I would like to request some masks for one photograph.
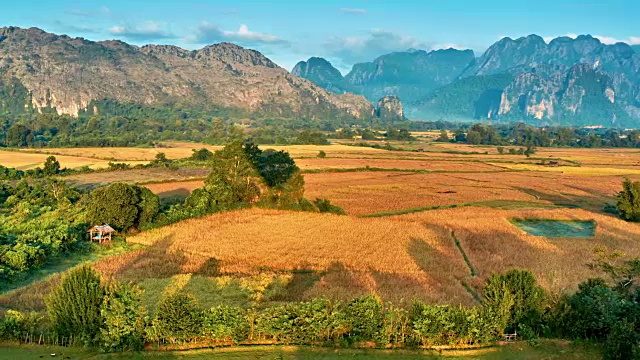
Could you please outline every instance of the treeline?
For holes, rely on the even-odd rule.
[[[42,179],[22,179],[13,185],[5,182],[0,184],[0,281],[7,282],[16,280],[31,270],[39,267],[56,257],[76,250],[87,250],[86,232],[91,225],[109,224],[121,233],[134,229],[141,230],[166,225],[171,223],[220,211],[256,206],[269,208],[344,214],[343,210],[324,199],[307,200],[304,196],[304,180],[293,159],[285,151],[263,150],[250,142],[236,141],[213,153],[205,149],[194,151],[193,155],[184,161],[196,162],[212,169],[202,189],[197,189],[183,201],[172,204],[161,204],[159,197],[145,187],[122,183],[115,183],[89,192],[69,187],[63,180],[50,177]],[[161,153],[148,166],[170,167],[175,164]],[[54,174],[59,174],[59,165],[52,156],[44,167]],[[114,168],[127,165],[112,164]]]
[[[510,145],[530,147],[582,147],[587,148],[610,147],[626,147],[633,148],[640,147],[640,130],[602,129],[571,128],[565,127],[547,127],[541,128],[519,123],[513,124],[495,125],[476,124],[455,128],[451,137],[448,132],[443,131],[438,141],[463,142],[476,145],[494,145],[503,146]]]
[[[613,278],[611,284],[600,278],[587,280],[579,285],[576,294],[553,296],[539,286],[530,271],[514,270],[490,276],[484,284],[481,304],[471,308],[448,305],[432,305],[419,302],[403,307],[383,302],[375,296],[366,296],[347,301],[336,301],[322,298],[261,308],[245,308],[223,305],[204,310],[191,295],[180,293],[164,295],[153,314],[149,314],[142,302],[143,291],[135,285],[104,281],[91,267],[84,266],[69,272],[45,299],[47,311],[46,316],[9,310],[0,322],[0,338],[19,340],[35,334],[47,333],[64,338],[76,340],[76,344],[100,347],[104,351],[140,350],[147,344],[157,346],[187,344],[192,347],[225,346],[244,344],[285,344],[346,347],[406,348],[443,346],[490,345],[503,338],[503,334],[515,334],[535,345],[537,338],[545,337],[602,342],[605,359],[640,359],[640,291],[631,284],[638,277],[638,270],[633,270],[633,278],[620,282]],[[628,270],[639,258],[616,266],[600,259],[594,266],[611,275],[617,270]]]

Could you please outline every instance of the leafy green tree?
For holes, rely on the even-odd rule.
[[[60,172],[60,164],[55,157],[56,156],[49,156],[46,160],[44,164],[44,168],[43,170],[46,176],[47,175],[54,175]]]
[[[627,221],[638,222],[640,221],[640,181],[633,182],[626,178],[623,183],[623,190],[616,196],[617,202],[616,206],[620,214],[621,218]]]
[[[563,329],[564,333],[573,338],[580,339],[587,339],[602,340],[606,338],[615,324],[620,320],[621,302],[620,295],[611,289],[603,279],[590,279],[585,282],[580,284],[578,292],[568,298],[569,312],[565,315],[565,319],[563,322],[567,328]]]
[[[25,126],[18,124],[13,124],[7,131],[5,139],[7,146],[14,147],[21,147],[28,146],[29,139],[31,135],[31,130]]]
[[[106,292],[101,284],[100,275],[89,266],[85,265],[70,271],[67,275],[63,277],[61,283],[45,298],[45,302],[52,329],[55,333],[61,336],[77,336],[87,343],[92,343],[99,333],[104,320],[101,314],[100,309]]]
[[[138,210],[138,217],[136,220],[136,226],[143,227],[152,223],[159,212],[160,208],[160,201],[159,197],[146,187],[142,186],[135,186],[134,189],[137,190],[138,196],[140,200],[137,204]]]
[[[139,193],[134,186],[123,183],[113,183],[108,186],[94,190],[90,194],[87,206],[87,220],[93,224],[109,224],[117,230],[125,231],[134,227],[139,217],[140,209],[138,205],[140,201]]]
[[[213,156],[213,152],[205,148],[202,148],[198,150],[192,149],[193,154],[191,155],[191,159],[197,161],[206,161],[210,160]]]
[[[346,320],[350,325],[349,335],[355,340],[371,340],[376,339],[382,326],[384,316],[381,303],[379,299],[371,295],[357,298],[348,303],[343,310],[344,315]]]
[[[119,351],[140,350],[144,347],[145,323],[146,310],[141,303],[141,298],[142,292],[136,285],[113,283],[106,287],[106,294],[100,309],[102,317],[104,318],[104,324],[100,330],[101,335],[100,340],[101,348],[105,351]]]
[[[204,191],[210,200],[210,205],[216,208],[227,208],[243,204],[250,204],[259,200],[261,180],[257,171],[249,156],[245,150],[242,142],[236,141],[215,152],[212,162],[212,171],[205,181]]]
[[[269,187],[274,187],[279,186],[287,182],[299,169],[296,165],[295,162],[287,152],[283,151],[276,151],[271,149],[267,149],[251,159],[257,167],[259,173]]]

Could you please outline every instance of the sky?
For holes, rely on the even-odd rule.
[[[118,39],[135,45],[156,44],[172,44],[188,49],[197,49],[210,44],[226,41],[260,51],[289,71],[299,61],[314,56],[324,57],[345,74],[354,63],[370,61],[386,53],[411,49],[432,50],[444,48],[473,49],[478,57],[492,44],[504,36],[515,38],[535,33],[547,39],[565,35],[591,34],[606,43],[625,42],[640,46],[640,26],[636,20],[640,10],[640,1],[634,0],[509,0],[423,0],[419,1],[399,0],[295,0],[266,1],[188,0],[117,0],[105,1],[83,0],[5,0],[0,7],[0,26],[38,27],[49,32],[94,40]]]

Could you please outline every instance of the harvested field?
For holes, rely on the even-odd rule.
[[[336,158],[312,159],[305,158],[296,160],[296,164],[303,170],[342,169],[372,167],[390,169],[405,169],[431,171],[462,172],[480,172],[504,170],[502,167],[478,162],[467,162],[439,161],[435,162],[427,158],[421,159],[360,159],[348,158],[350,159]]]
[[[157,247],[215,260],[219,274],[234,274],[255,275],[265,271],[277,272],[288,271],[316,271],[323,275],[306,289],[303,297],[326,296],[337,298],[349,298],[364,293],[376,293],[388,300],[413,299],[469,304],[474,301],[456,279],[466,275],[466,266],[447,234],[416,223],[412,224],[383,219],[360,219],[344,216],[262,210],[255,209],[244,211],[236,211],[190,220],[159,229],[149,231],[130,238],[130,242]],[[114,267],[135,270],[136,265],[125,262]],[[166,273],[158,269],[155,273]]]
[[[210,170],[205,169],[181,169],[175,170],[160,168],[149,168],[145,169],[135,169],[105,172],[88,173],[69,176],[63,178],[72,184],[81,187],[94,188],[114,182],[121,182],[141,184],[169,182],[177,185],[174,186],[180,187],[184,181],[197,181],[194,179],[201,179],[207,176]]]
[[[610,215],[603,215],[580,209],[530,210],[504,210],[470,207],[441,210],[393,217],[410,223],[419,222],[454,231],[479,275],[474,284],[479,288],[481,281],[494,272],[500,272],[515,268],[530,269],[535,273],[543,286],[555,292],[576,289],[578,283],[590,277],[601,276],[587,266],[594,258],[593,252],[595,247],[602,246],[623,251],[630,257],[640,257],[640,246],[637,241],[637,234],[640,234],[640,224],[628,223]],[[513,218],[571,220],[594,220],[597,224],[595,236],[583,239],[567,238],[549,238],[529,235],[512,224],[509,220]]]
[[[0,150],[0,165],[11,168],[15,168],[21,170],[26,170],[38,167],[42,167],[46,159],[50,155],[38,153],[32,153],[17,151],[8,151]],[[109,161],[107,160],[101,160],[85,156],[81,152],[76,156],[56,156],[56,158],[60,163],[63,168],[68,168],[72,169],[87,166],[93,169],[107,168]],[[129,164],[134,165],[147,162],[128,162]]]

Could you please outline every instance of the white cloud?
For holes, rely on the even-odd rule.
[[[368,13],[367,10],[358,8],[341,8],[340,11],[344,13],[351,14],[360,15],[364,15]]]
[[[206,44],[222,41],[226,41],[235,42],[246,45],[251,44],[287,44],[287,41],[277,36],[270,34],[257,32],[250,30],[248,26],[244,24],[240,25],[239,29],[236,31],[221,30],[218,26],[204,21],[197,29],[194,41],[201,44]]]
[[[364,36],[334,37],[329,39],[325,44],[330,56],[337,59],[346,64],[351,64],[359,62],[367,62],[387,53],[399,51],[405,51],[408,49],[424,49],[429,47],[425,43],[413,37],[377,29]]]
[[[114,26],[108,29],[109,33],[113,35],[120,36],[127,39],[137,41],[150,41],[171,38],[176,37],[166,29],[166,24],[153,21],[147,21],[139,25],[134,26],[128,25]]]

